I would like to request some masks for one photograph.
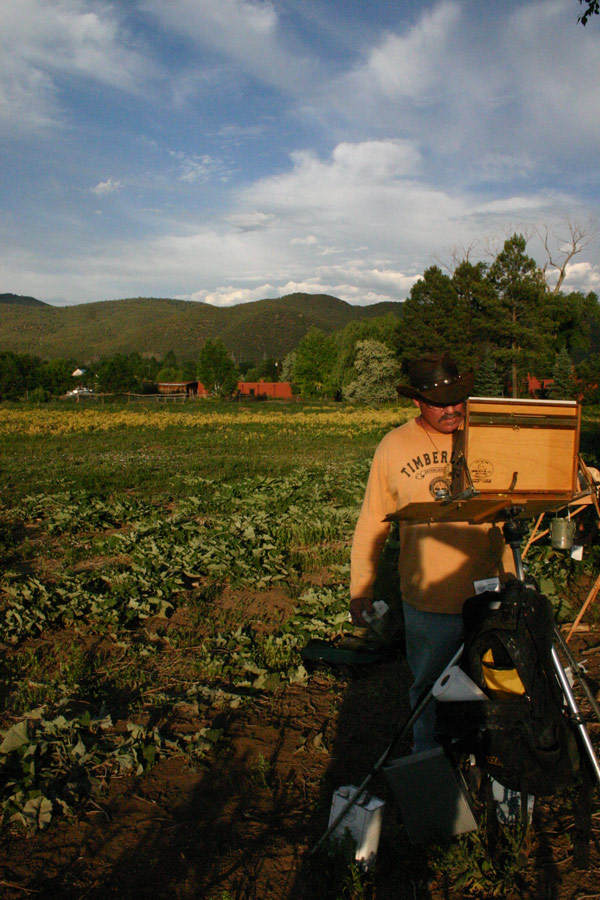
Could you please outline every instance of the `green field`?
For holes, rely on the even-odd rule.
[[[387,430],[413,413],[408,409],[357,410],[340,405],[316,406],[257,404],[251,407],[195,403],[176,409],[0,408],[0,556],[3,571],[0,583],[0,710],[2,726],[0,798],[5,825],[50,833],[60,822],[100,804],[112,777],[139,777],[162,760],[181,758],[194,767],[210,767],[214,754],[225,752],[228,735],[217,723],[219,710],[247,710],[284,691],[310,685],[312,676],[301,663],[300,649],[313,637],[330,639],[350,628],[347,621],[350,542],[375,445]],[[578,564],[542,545],[530,553],[530,562],[563,617],[570,615],[599,561],[593,547]],[[598,420],[586,416],[581,439],[587,463],[597,464]],[[378,589],[388,601],[396,586],[391,570],[396,544],[391,535]],[[195,704],[194,729],[179,727],[177,712],[183,704]]]
[[[44,825],[60,811],[84,803],[94,784],[87,770],[101,764],[139,771],[161,754],[184,752],[191,758],[204,758],[214,735],[198,732],[193,741],[137,727],[141,711],[148,718],[150,705],[175,704],[191,692],[239,703],[238,689],[270,687],[306,677],[297,652],[310,636],[324,637],[339,630],[346,618],[349,545],[374,446],[391,424],[404,420],[404,410],[374,413],[326,408],[188,406],[185,411],[99,410],[4,409],[0,425],[2,456],[2,516],[0,536],[3,567],[0,619],[4,651],[0,674],[5,725],[12,724],[1,761],[8,767],[26,769],[25,762],[36,757],[35,773],[14,776],[2,793],[5,815],[30,823],[44,807]],[[286,619],[265,633],[266,608],[247,614],[248,597],[276,588],[288,599]],[[57,796],[56,783],[65,777],[65,762],[56,770],[56,742],[68,757],[76,754],[84,783],[73,796]],[[162,689],[161,666],[172,663],[174,648],[179,654],[185,690]],[[108,715],[111,722],[126,718],[130,731],[106,741]],[[210,604],[226,590],[233,598],[227,618]],[[188,643],[195,647],[191,673],[181,650]],[[316,572],[324,583],[317,591],[310,582]],[[34,709],[39,712],[33,720],[22,718]]]

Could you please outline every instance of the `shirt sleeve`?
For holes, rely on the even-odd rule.
[[[379,559],[389,531],[390,523],[383,521],[386,515],[395,511],[397,505],[394,497],[390,491],[386,470],[386,454],[381,446],[377,448],[372,464],[361,510],[354,532],[351,555],[351,567],[350,590],[351,598],[360,597],[371,597],[377,573]]]

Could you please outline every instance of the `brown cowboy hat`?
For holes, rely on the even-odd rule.
[[[413,360],[409,365],[409,385],[397,385],[398,394],[415,399],[427,401],[437,404],[454,405],[464,401],[472,393],[474,385],[474,373],[470,371],[461,375],[455,362],[447,352],[442,354],[431,354]]]

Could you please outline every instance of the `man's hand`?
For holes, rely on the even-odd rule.
[[[352,620],[355,625],[364,627],[367,623],[363,617],[363,613],[373,614],[373,604],[371,598],[365,597],[356,597],[351,599],[350,604],[350,611]]]

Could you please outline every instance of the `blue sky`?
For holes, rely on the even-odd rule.
[[[224,306],[299,291],[330,293],[356,305],[404,299],[427,265],[449,266],[459,257],[489,259],[512,231],[527,233],[529,251],[542,266],[548,259],[542,239],[546,234],[551,257],[561,260],[572,226],[580,226],[587,236],[572,262],[564,289],[600,291],[600,16],[581,27],[578,0],[441,0],[435,3],[394,0],[57,0],[1,0],[0,13],[0,291],[29,295],[59,305],[137,296],[176,297]]]

